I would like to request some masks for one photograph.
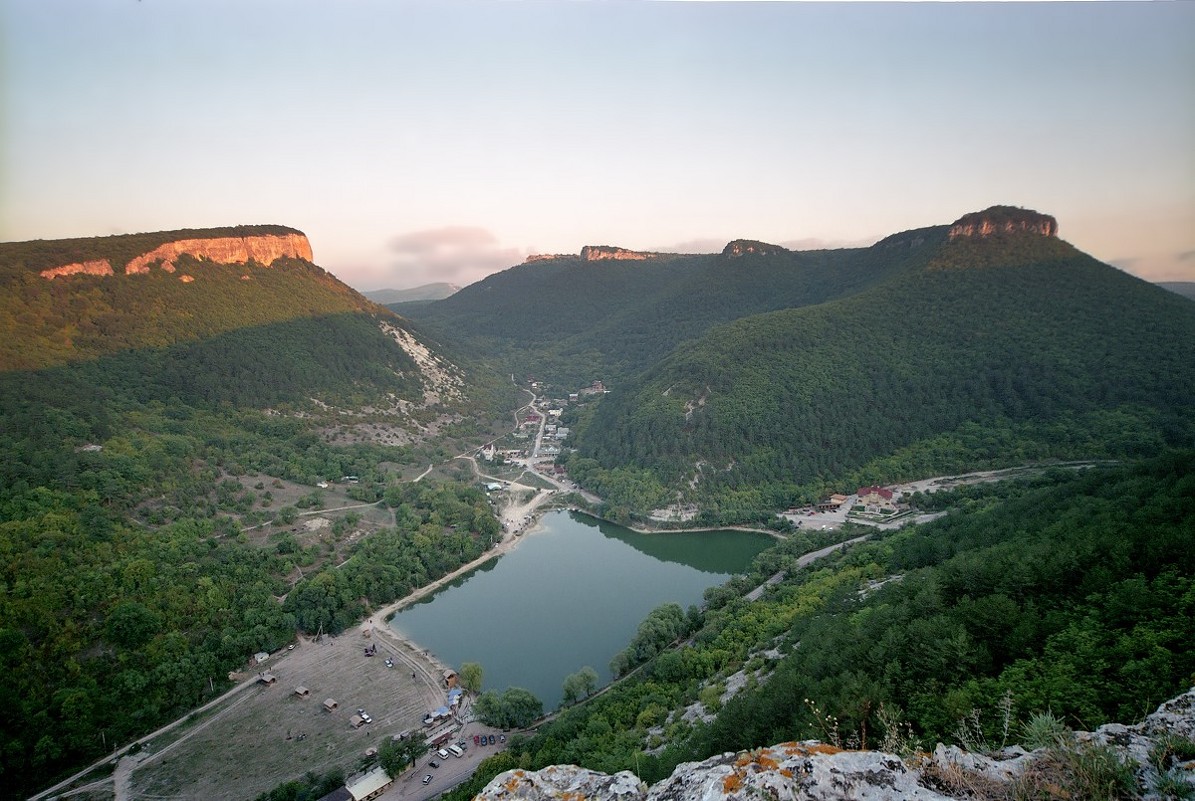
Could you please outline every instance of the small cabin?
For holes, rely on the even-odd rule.
[[[359,714],[354,713],[350,718],[349,722],[352,727],[356,729],[361,727],[364,723],[363,717]]]
[[[275,675],[267,671],[258,674],[257,682],[266,686],[273,686],[278,681]]]
[[[293,692],[294,695],[301,699],[306,699],[310,697],[311,693],[309,689],[304,686],[300,685],[301,686],[296,686]]]
[[[326,711],[330,713],[338,709],[338,704],[333,698],[328,698],[323,702],[323,706]]]

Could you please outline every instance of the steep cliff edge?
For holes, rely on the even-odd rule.
[[[1179,743],[1195,746],[1195,693],[1194,689],[1165,703],[1141,723],[1131,726],[1108,724],[1091,733],[1076,732],[1063,743],[1029,752],[1014,746],[989,757],[941,745],[932,753],[903,757],[878,751],[847,751],[813,741],[785,743],[738,754],[727,753],[698,762],[680,764],[669,778],[648,788],[627,770],[612,776],[572,766],[551,766],[538,771],[511,770],[494,777],[474,801],[541,801],[585,798],[589,801],[725,801],[762,798],[801,801],[941,801],[1021,797],[1046,798],[1090,798],[1091,774],[1102,769],[1134,786],[1106,787],[1104,797],[1156,799],[1176,797],[1184,786],[1195,794],[1195,763]],[[1087,754],[1105,762],[1103,768],[1088,763],[1070,763],[1067,756]],[[1114,771],[1114,762],[1125,767]]]
[[[1048,237],[1056,237],[1058,233],[1058,224],[1054,217],[1031,210],[1008,206],[993,206],[982,211],[969,213],[961,217],[952,224],[947,237],[952,240],[959,237],[987,237],[994,234],[1023,232],[1034,233]]]
[[[267,267],[280,258],[296,258],[311,262],[313,258],[311,246],[305,234],[293,233],[226,237],[181,239],[165,243],[129,260],[124,269],[126,275],[147,273],[153,264],[158,263],[164,271],[174,273],[176,260],[184,255],[221,264],[245,264],[252,261]],[[58,266],[40,271],[42,277],[48,279],[78,274],[113,276],[115,272],[108,259],[97,259]]]
[[[648,260],[660,258],[666,254],[636,251],[613,246],[598,245],[584,246],[580,254],[582,261],[628,260]]]
[[[768,256],[788,253],[787,249],[781,246],[754,240],[737,239],[728,243],[724,248],[721,255],[726,258],[740,258],[746,256]]]

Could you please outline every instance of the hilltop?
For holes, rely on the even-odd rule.
[[[980,215],[962,217],[943,241],[931,231],[919,232],[921,262],[845,297],[743,318],[679,345],[670,354],[618,386],[578,428],[572,474],[609,483],[611,471],[645,470],[623,503],[661,503],[667,491],[720,510],[724,520],[813,499],[839,482],[895,481],[911,475],[1008,464],[1016,460],[1144,453],[1165,443],[1190,442],[1195,386],[1195,310],[1188,302],[1093,259],[1054,236],[1055,222],[1041,214],[1017,221]],[[869,249],[878,255],[891,247],[887,239]]]

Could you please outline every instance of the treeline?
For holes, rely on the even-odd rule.
[[[642,672],[583,705],[571,708],[533,737],[512,742],[509,754],[491,761],[452,798],[466,798],[500,770],[572,763],[603,771],[634,770],[648,783],[665,778],[678,763],[729,751],[801,739],[838,740],[843,746],[876,748],[893,727],[911,748],[932,748],[935,742],[958,742],[960,720],[979,720],[980,736],[999,743],[1002,699],[1012,699],[1012,742],[1032,713],[1049,710],[1074,728],[1092,729],[1111,720],[1133,722],[1195,681],[1195,650],[1190,637],[1195,615],[1195,453],[1187,450],[1127,468],[1057,471],[1042,477],[960,490],[965,506],[934,523],[903,530],[848,549],[804,570],[795,570],[757,603],[716,589],[697,629],[682,647],[662,651]],[[709,723],[686,722],[685,711],[698,702],[717,716]],[[721,697],[734,677],[744,688],[724,703]]]
[[[607,484],[638,471],[698,502],[722,519],[807,501],[830,485],[855,478],[893,481],[983,464],[1006,466],[1027,459],[1135,456],[1194,441],[1192,399],[1195,395],[1195,308],[1181,299],[1074,252],[1067,258],[1032,262],[1014,252],[1001,267],[913,271],[840,301],[752,317],[716,329],[701,340],[678,349],[639,380],[615,389],[574,433],[588,480]],[[1038,236],[1006,238],[1044,258],[1066,244]],[[985,246],[999,254],[1008,248],[996,241]]]

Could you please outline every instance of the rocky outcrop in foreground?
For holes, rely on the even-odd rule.
[[[949,799],[991,799],[1011,797],[1014,786],[1039,788],[1047,794],[1029,792],[1033,797],[1082,798],[1066,788],[1067,753],[1114,754],[1133,771],[1137,797],[1153,800],[1177,796],[1173,788],[1187,784],[1195,791],[1195,763],[1187,749],[1176,758],[1165,756],[1161,745],[1195,739],[1195,693],[1194,689],[1166,703],[1139,725],[1108,724],[1091,733],[1076,733],[1064,746],[1028,752],[1016,746],[989,757],[941,745],[932,753],[906,759],[878,751],[846,751],[812,741],[788,743],[737,754],[727,753],[701,762],[680,764],[669,778],[650,787],[640,783],[630,771],[611,776],[573,766],[553,766],[534,772],[513,769],[494,778],[474,801],[572,801],[715,801],[747,799],[792,799],[796,801],[945,801]]]
[[[245,264],[252,261],[267,267],[280,258],[296,258],[312,262],[313,254],[307,237],[299,232],[293,234],[184,239],[166,243],[130,260],[125,268],[125,275],[147,273],[153,264],[158,263],[163,271],[174,273],[176,259],[184,255],[221,264]],[[114,274],[111,264],[106,259],[65,265],[41,271],[40,275],[47,279],[77,274],[110,276]]]

